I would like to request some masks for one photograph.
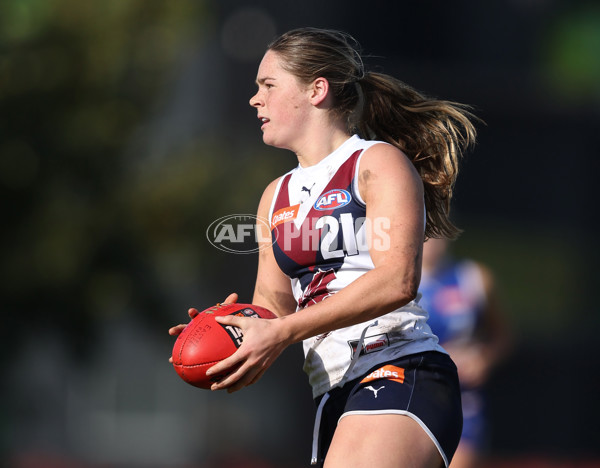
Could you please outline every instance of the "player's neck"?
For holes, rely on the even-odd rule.
[[[305,168],[315,165],[332,153],[344,143],[350,136],[345,129],[340,126],[332,126],[322,128],[315,132],[311,132],[307,133],[307,137],[301,146],[295,152],[298,158],[300,165]]]

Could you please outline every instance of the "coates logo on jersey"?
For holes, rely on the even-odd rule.
[[[300,204],[284,208],[283,208],[274,213],[271,220],[271,230],[277,226],[282,223],[296,219],[300,205]]]
[[[348,191],[341,189],[335,189],[327,192],[319,197],[319,199],[315,202],[314,207],[317,210],[323,211],[332,210],[342,207],[348,204],[352,199],[350,194]]]

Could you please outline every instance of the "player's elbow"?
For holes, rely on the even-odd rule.
[[[390,296],[391,301],[394,308],[398,308],[403,306],[416,299],[418,293],[419,283],[419,277],[411,277],[396,281],[391,285]]]
[[[375,278],[375,282],[381,307],[380,310],[386,313],[404,306],[412,301],[417,297],[420,280],[420,272],[409,266],[404,265],[400,266],[394,262],[388,262],[374,269],[374,274],[380,274]]]
[[[401,296],[400,301],[404,305],[416,299],[418,292],[418,283],[411,283],[409,284],[405,284],[401,291]]]

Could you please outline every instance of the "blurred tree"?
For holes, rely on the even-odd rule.
[[[597,103],[600,99],[600,5],[596,2],[585,2],[566,3],[563,9],[549,25],[543,37],[542,52],[544,57],[543,66],[544,78],[553,93],[558,95],[563,101],[573,104],[590,101]]]
[[[198,38],[198,29],[210,27],[210,16],[204,1],[186,0],[174,2],[131,0],[114,0],[83,2],[75,0],[8,0],[0,3],[0,189],[3,202],[3,226],[0,239],[1,258],[2,342],[7,346],[25,323],[29,328],[54,326],[65,331],[75,345],[86,341],[92,316],[100,311],[117,311],[134,300],[143,301],[150,311],[155,310],[158,291],[152,287],[154,278],[146,273],[145,260],[130,227],[131,196],[126,195],[129,185],[124,149],[132,134],[154,107],[180,57],[183,45]],[[160,181],[153,180],[157,184],[151,192],[160,197]],[[135,296],[142,284],[146,294]],[[178,204],[176,195],[170,202]]]

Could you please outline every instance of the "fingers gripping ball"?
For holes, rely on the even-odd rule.
[[[219,324],[215,320],[215,316],[224,316],[229,315],[245,317],[268,319],[277,318],[274,314],[268,310],[259,306],[248,304],[230,303],[232,304],[218,304],[201,312],[191,320],[175,341],[172,356],[174,368],[180,377],[186,382],[194,386],[208,390],[214,382],[221,379],[224,375],[207,376],[206,371],[215,364],[233,354],[242,343],[243,337],[241,329],[237,327]]]

